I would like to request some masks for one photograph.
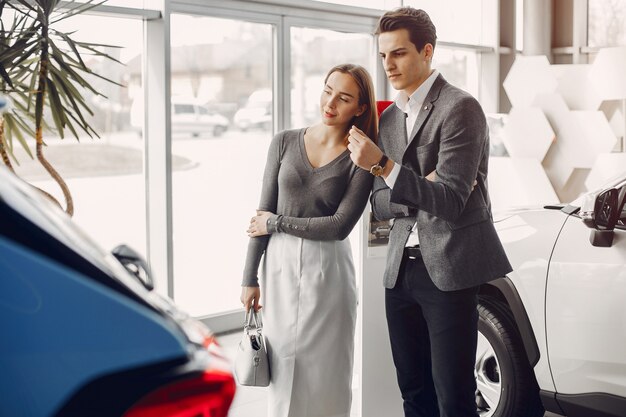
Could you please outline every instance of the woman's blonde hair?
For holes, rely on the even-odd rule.
[[[359,105],[365,105],[367,109],[359,116],[355,117],[352,124],[356,126],[375,142],[377,141],[378,127],[378,118],[373,83],[369,72],[361,66],[353,64],[341,64],[335,66],[329,70],[324,81],[325,84],[332,73],[337,72],[348,74],[353,78],[357,85],[359,90]]]

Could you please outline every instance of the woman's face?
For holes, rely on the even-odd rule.
[[[336,71],[335,70],[328,78],[321,95],[320,102],[320,109],[323,123],[328,126],[344,126],[347,128],[352,122],[354,117],[361,115],[365,109],[366,105],[359,105],[359,90],[357,85],[351,75]]]

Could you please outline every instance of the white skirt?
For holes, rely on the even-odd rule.
[[[271,367],[271,380],[268,399],[269,405],[268,417],[350,417],[351,391],[357,299],[354,268],[349,240],[337,241],[316,241],[299,238],[282,233],[276,233],[271,236],[261,268],[260,280],[264,327]]]

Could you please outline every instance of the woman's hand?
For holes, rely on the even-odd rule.
[[[260,287],[242,287],[241,295],[240,299],[244,307],[246,312],[253,308],[257,312],[263,307],[259,305],[260,295]]]
[[[267,233],[267,223],[270,217],[274,213],[263,211],[257,210],[257,215],[251,218],[250,224],[247,231],[249,237],[257,237],[269,234]]]

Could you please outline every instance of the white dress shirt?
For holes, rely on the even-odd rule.
[[[395,100],[395,105],[406,114],[406,121],[407,143],[410,141],[410,136],[420,111],[427,96],[439,73],[435,68],[431,74],[416,90],[410,97],[403,91],[399,92]],[[399,174],[400,170],[400,163],[394,160],[394,166],[385,180],[388,187],[392,189]],[[417,230],[417,223],[415,223],[411,232],[408,238],[405,246],[415,246],[419,244],[419,240]]]

